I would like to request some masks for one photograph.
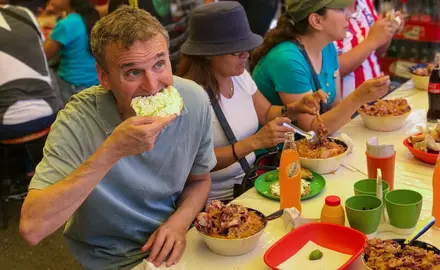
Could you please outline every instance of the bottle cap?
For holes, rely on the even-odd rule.
[[[339,206],[340,204],[340,199],[339,197],[334,195],[329,195],[331,196],[327,196],[325,200],[325,204],[329,206]]]

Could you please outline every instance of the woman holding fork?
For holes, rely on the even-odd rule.
[[[343,39],[347,33],[349,13],[348,7],[352,5],[353,0],[286,0],[287,9],[285,13],[280,16],[277,26],[266,35],[263,44],[254,51],[251,56],[251,67],[253,78],[263,95],[274,105],[288,104],[320,89],[327,93],[329,97],[327,105],[321,108],[322,123],[314,116],[304,114],[297,116],[297,125],[307,131],[313,130],[317,131],[322,124],[327,128],[329,133],[333,133],[349,121],[354,113],[364,104],[379,99],[387,93],[390,82],[388,76],[380,76],[374,79],[366,81],[345,99],[341,99],[341,80],[339,72],[338,55],[332,42]]]

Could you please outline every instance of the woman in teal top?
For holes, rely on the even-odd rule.
[[[58,53],[60,54],[60,63],[57,72],[58,76],[64,81],[71,85],[74,93],[88,87],[99,84],[95,64],[95,60],[92,54],[89,43],[89,38],[92,27],[99,19],[99,15],[95,8],[86,0],[50,0],[49,5],[55,10],[67,12],[67,16],[59,21],[52,32],[49,39],[44,42],[44,50],[48,61]]]
[[[344,100],[341,99],[341,88],[337,55],[333,41],[345,38],[348,25],[349,12],[346,8],[352,4],[353,0],[286,0],[287,11],[279,18],[277,26],[267,34],[262,45],[252,53],[251,64],[252,76],[259,89],[271,103],[277,105],[291,103],[316,90],[310,65],[295,42],[303,45],[313,67],[316,72],[321,87],[329,96],[328,102],[322,110],[322,119],[329,132],[333,133],[349,121],[358,108],[364,104],[380,98],[387,93],[389,84],[389,76],[384,76],[367,81],[363,84]],[[301,115],[296,118],[296,125],[306,130],[317,130],[319,124],[314,116]]]
[[[283,105],[278,92],[293,93],[308,93],[311,89],[315,89],[311,70],[306,60],[296,45],[290,41],[285,41],[271,49],[255,68],[253,72],[253,77],[260,90],[273,105]],[[321,72],[317,75],[324,92],[329,96],[328,103],[333,104],[337,96],[335,75],[339,68],[336,50],[332,42],[322,50],[322,65]]]

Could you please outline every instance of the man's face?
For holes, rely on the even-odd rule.
[[[139,96],[147,96],[154,95],[163,88],[173,84],[173,79],[167,44],[165,37],[158,33],[156,36],[147,41],[136,41],[128,50],[120,44],[113,43],[108,45],[105,51],[107,72],[97,65],[98,74],[101,85],[105,88],[112,91],[116,99],[118,109],[124,119],[128,118],[135,115],[134,110],[130,107],[130,103],[133,98]]]

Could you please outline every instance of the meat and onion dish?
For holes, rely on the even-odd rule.
[[[314,144],[307,140],[308,139],[303,139],[296,141],[296,145],[299,156],[303,158],[312,159],[325,159],[340,155],[348,149],[344,145],[340,144],[333,140],[327,138],[329,132],[324,124],[318,112],[317,119],[319,126],[317,132],[316,132],[319,139],[320,144]]]
[[[255,212],[237,204],[225,205],[220,201],[212,201],[205,207],[205,212],[199,213],[194,223],[195,226],[199,232],[211,237],[229,239],[236,239],[249,237],[261,231],[265,225],[262,220],[262,217]]]
[[[296,142],[297,149],[299,156],[303,158],[314,159],[325,159],[337,156],[343,154],[347,150],[346,146],[340,144],[336,141],[326,139],[326,143],[314,144],[310,143],[307,139],[302,139]]]
[[[427,67],[423,68],[418,68],[413,71],[413,74],[420,76],[430,76],[435,66],[432,64],[428,64]]]
[[[396,116],[403,115],[410,111],[411,109],[406,99],[398,98],[400,99],[386,100],[379,100],[371,105],[364,105],[361,107],[361,111],[366,114],[370,116]]]
[[[403,248],[400,244],[393,240],[382,240],[377,238],[368,241],[364,249],[365,257],[365,262],[367,266],[374,270],[389,270],[393,269],[400,270],[440,270],[440,255],[436,254],[431,250],[424,249],[420,247],[405,245]]]

